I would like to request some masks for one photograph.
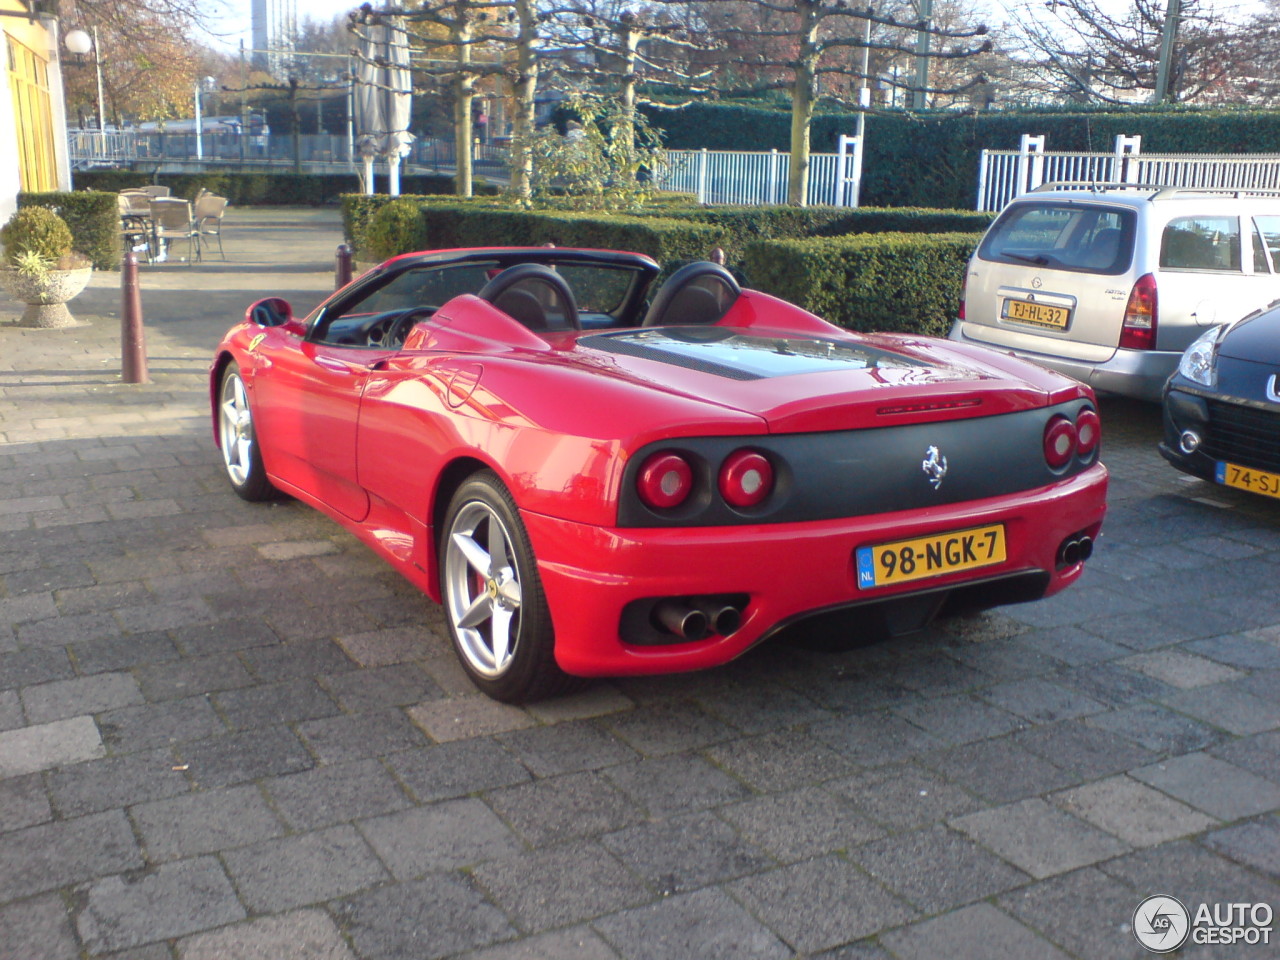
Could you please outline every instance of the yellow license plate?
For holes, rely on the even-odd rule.
[[[1070,314],[1067,308],[1029,301],[1009,299],[1005,301],[1004,314],[1005,318],[1020,322],[1062,329],[1067,327]]]
[[[858,587],[864,589],[923,579],[1002,563],[1007,559],[1005,531],[1003,523],[858,548],[855,553]]]
[[[1220,461],[1216,465],[1216,479],[1218,483],[1232,487],[1263,495],[1280,498],[1280,475]]]

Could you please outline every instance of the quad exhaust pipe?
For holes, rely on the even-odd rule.
[[[665,599],[654,606],[654,617],[663,628],[687,641],[699,641],[713,635],[727,636],[737,631],[742,623],[742,611],[736,606],[711,598],[694,598],[690,600],[678,599]]]

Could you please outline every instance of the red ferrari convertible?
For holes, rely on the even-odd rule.
[[[459,659],[480,690],[503,701],[527,701],[568,689],[577,677],[691,670],[721,664],[804,617],[845,610],[858,633],[899,633],[921,628],[940,612],[1032,600],[1057,592],[1079,577],[1104,517],[1107,471],[1099,460],[1100,424],[1090,389],[1057,373],[996,353],[920,336],[854,334],[769,295],[744,288],[716,263],[690,263],[651,292],[660,267],[642,254],[562,248],[492,248],[418,253],[391,259],[334,294],[304,319],[278,297],[257,301],[218,346],[210,372],[214,432],[232,488],[247,501],[288,493],[334,517],[445,608]]]

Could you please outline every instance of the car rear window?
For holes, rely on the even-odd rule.
[[[1123,274],[1131,264],[1137,215],[1132,210],[1073,202],[1021,201],[1008,206],[986,235],[979,249],[979,259],[994,262],[1035,266],[1075,272],[1110,275]]]

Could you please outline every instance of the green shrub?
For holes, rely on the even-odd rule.
[[[747,243],[742,266],[753,287],[796,304],[840,326],[861,331],[897,331],[945,336],[957,311],[967,262],[981,237],[975,234],[948,234],[882,233],[796,240],[764,240]]]
[[[366,235],[369,259],[380,261],[404,253],[426,249],[428,245],[422,206],[417,200],[406,197],[397,197],[379,207],[369,221]]]
[[[49,262],[57,261],[71,253],[73,241],[72,234],[67,224],[53,211],[45,207],[28,207],[18,210],[0,230],[0,240],[4,245],[4,260],[11,265],[16,264],[23,255],[33,254]]]
[[[70,229],[73,238],[72,249],[88,258],[98,270],[117,270],[121,261],[121,243],[119,227],[119,214],[115,195],[107,192],[82,190],[70,192],[19,193],[17,200],[19,208],[47,208],[58,214]]]

